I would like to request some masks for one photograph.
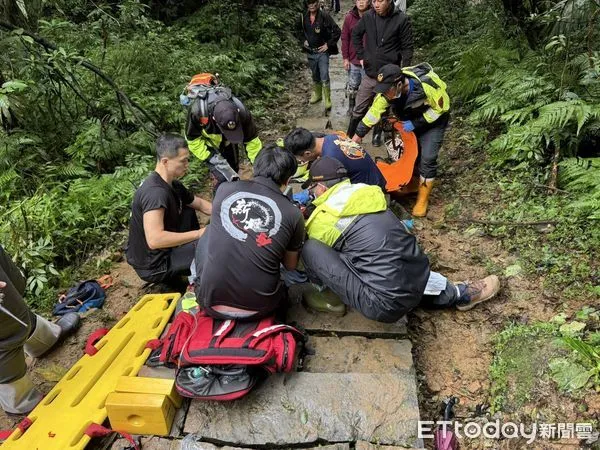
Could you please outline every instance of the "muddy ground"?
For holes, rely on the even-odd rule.
[[[409,317],[409,327],[420,388],[421,417],[425,420],[438,420],[441,400],[451,395],[459,397],[460,403],[456,410],[458,418],[472,418],[484,413],[490,402],[490,366],[494,357],[493,337],[510,323],[529,323],[549,320],[559,312],[574,313],[590,302],[589,298],[570,300],[566,310],[560,295],[542,289],[543,278],[534,276],[502,277],[502,290],[498,298],[469,312],[415,310]],[[440,173],[433,193],[428,218],[416,220],[415,229],[422,247],[429,255],[434,269],[456,281],[485,277],[490,268],[501,276],[504,268],[514,263],[516,256],[506,251],[501,241],[488,235],[483,227],[475,232],[467,231],[469,224],[446,221],[446,207],[459,197],[462,218],[480,218],[497,205],[496,184],[482,169],[484,156],[465,145],[461,135],[461,118],[454,116],[447,135],[440,160]],[[97,328],[111,326],[129,310],[143,293],[143,283],[124,260],[121,250],[112,250],[101,256],[115,260],[109,272],[114,280],[103,309],[91,313],[84,319],[82,329],[46,358],[31,362],[30,368],[34,381],[42,392],[48,392],[73,363],[82,356],[86,337]],[[556,386],[542,383],[533,401],[514,412],[497,414],[503,421],[520,420],[527,422],[587,422],[598,418],[600,395],[590,392],[583,398],[575,400],[557,393]],[[307,115],[306,100],[309,94],[310,83],[307,70],[303,67],[288,81],[289,88],[276,109],[277,113],[260,124],[264,141],[273,141],[290,130],[298,117]],[[515,441],[498,441],[462,440],[462,449],[499,448],[580,449],[577,440],[562,440],[554,445],[547,441],[530,445]],[[12,428],[21,418],[0,414],[0,429]],[[343,121],[346,104],[337,104],[332,115]],[[410,211],[415,198],[406,198],[400,202]],[[323,116],[318,111],[313,118],[323,124]],[[341,10],[349,10],[349,1],[343,0]],[[344,79],[333,79],[332,83],[345,83]],[[368,147],[376,155],[382,151]],[[338,71],[336,77],[344,76]],[[336,64],[340,66],[339,55]]]

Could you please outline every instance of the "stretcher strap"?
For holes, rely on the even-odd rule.
[[[98,350],[95,346],[96,343],[110,331],[106,328],[100,328],[93,332],[88,338],[86,342],[85,349],[85,354],[90,356],[94,356],[98,351]]]
[[[118,434],[124,438],[129,441],[135,450],[140,450],[140,448],[129,433],[121,432],[93,423],[91,423],[87,428],[84,433],[91,438],[98,437],[104,437],[109,435],[114,432]]]

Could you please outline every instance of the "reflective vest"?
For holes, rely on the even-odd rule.
[[[306,227],[309,238],[318,240],[328,246],[332,247],[344,232],[360,215],[385,211],[387,206],[383,191],[378,186],[368,185],[360,183],[351,184],[349,180],[345,180],[328,189],[325,193],[312,202],[316,207],[306,223]]]
[[[223,137],[221,134],[209,134],[203,129],[200,137],[191,140],[187,140],[190,152],[203,161],[209,160],[212,154],[211,149],[219,150]],[[244,143],[246,151],[251,163],[253,163],[257,155],[262,148],[262,144],[259,138],[256,137],[248,142]]]
[[[422,116],[427,123],[433,123],[443,114],[449,111],[450,107],[450,100],[446,90],[447,85],[439,77],[428,63],[422,63],[415,66],[401,68],[402,73],[420,85],[423,90],[425,98],[421,98],[414,102],[406,104],[405,109],[415,108],[414,109],[426,106],[423,110]],[[365,116],[362,121],[369,129],[380,121],[381,117],[390,105],[390,103],[383,94],[377,94],[372,105]]]

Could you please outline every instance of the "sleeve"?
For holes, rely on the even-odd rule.
[[[296,21],[296,25],[295,29],[297,38],[302,47],[305,39],[305,35],[303,27],[303,12],[302,14],[301,12]]]
[[[173,183],[173,187],[179,197],[184,205],[188,205],[192,203],[195,197],[180,181],[174,179]]]
[[[413,35],[412,24],[409,17],[405,15],[403,20],[399,28],[399,35],[398,35],[401,45],[401,67],[411,66],[410,65],[412,61],[414,49],[414,40]]]
[[[342,55],[343,59],[349,59],[349,50],[351,42],[351,38],[350,21],[350,13],[348,13],[345,18],[341,33],[342,49],[341,47]]]
[[[256,125],[251,114],[245,106],[241,110],[242,125],[244,136],[244,142],[246,151],[251,163],[253,163],[257,155],[262,148],[262,143],[258,136]]]
[[[339,27],[332,17],[328,15],[329,29],[330,27],[331,33],[331,37],[329,41],[327,43],[329,48],[335,47],[340,38],[341,34],[341,31]]]
[[[377,94],[371,106],[357,127],[356,134],[362,138],[368,133],[370,129],[380,121],[382,116],[389,106],[388,100],[381,94]]]
[[[352,43],[356,51],[358,59],[363,60],[364,58],[364,54],[363,37],[365,33],[365,16],[363,16],[355,27],[352,31]]]
[[[189,151],[202,161],[207,161],[211,155],[211,151],[209,150],[205,140],[202,136],[191,140],[186,137],[186,142],[187,140]]]
[[[303,247],[306,232],[305,229],[304,220],[302,214],[296,207],[296,214],[293,234],[287,247],[286,251],[299,251]]]
[[[140,198],[140,202],[142,211],[142,215],[150,211],[160,209],[166,209],[168,202],[168,193],[164,189],[158,188],[152,189],[147,189],[142,192]]]

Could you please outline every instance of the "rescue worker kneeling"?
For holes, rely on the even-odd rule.
[[[387,206],[382,190],[378,187],[359,183],[351,184],[344,166],[335,159],[324,157],[315,162],[310,169],[309,187],[316,198],[312,203],[315,207],[306,224],[309,239],[305,243],[301,256],[309,279],[319,287],[329,288],[330,292],[304,294],[304,301],[310,308],[322,311],[339,312],[339,301],[333,294],[339,296],[344,304],[358,310],[369,319],[385,322],[395,322],[418,305],[438,307],[455,307],[460,310],[468,310],[496,295],[500,286],[498,276],[492,275],[473,283],[451,283],[442,275],[430,270],[428,258],[421,252],[416,239]]]

